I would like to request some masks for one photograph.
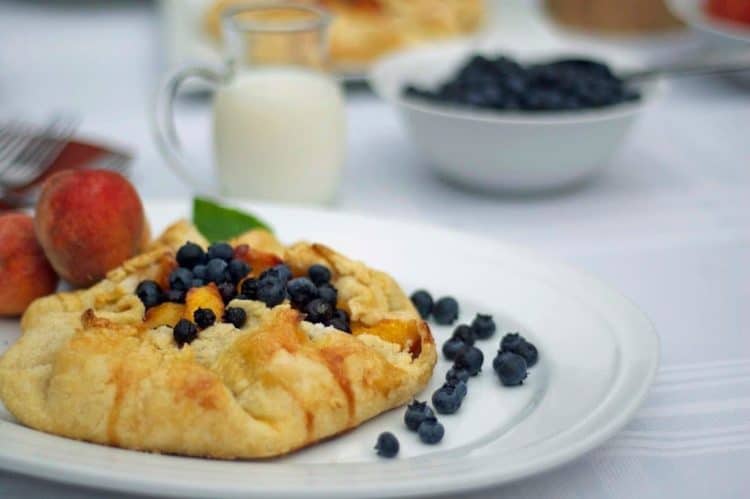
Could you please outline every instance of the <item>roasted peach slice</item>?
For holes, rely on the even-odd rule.
[[[259,276],[264,270],[284,262],[279,256],[272,253],[260,251],[252,248],[246,244],[241,244],[235,248],[235,257],[244,260],[251,266],[252,270],[250,276],[255,277]]]
[[[194,321],[194,312],[200,308],[211,309],[219,321],[223,315],[224,309],[224,304],[220,293],[215,284],[212,283],[205,286],[190,289],[187,293],[185,300],[185,308],[183,314],[183,318]]]
[[[174,327],[183,316],[185,311],[185,305],[177,303],[173,303],[167,302],[148,309],[145,315],[144,324],[147,328],[153,329],[164,325]]]
[[[421,338],[416,320],[403,320],[385,319],[371,326],[367,326],[359,323],[352,323],[352,334],[356,336],[363,334],[368,334],[379,337],[385,341],[398,344],[402,347],[402,350],[408,350],[413,357],[417,357],[421,352]]]

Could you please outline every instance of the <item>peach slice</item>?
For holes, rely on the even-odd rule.
[[[421,338],[416,320],[403,320],[385,319],[371,326],[367,326],[359,323],[352,323],[352,335],[357,336],[363,334],[368,334],[379,337],[385,341],[401,345],[402,350],[408,350],[413,357],[417,357],[421,352]]]
[[[252,267],[251,277],[257,277],[265,270],[278,264],[283,263],[283,261],[279,256],[272,253],[260,251],[252,248],[246,244],[241,244],[235,248],[235,257],[245,261]]]
[[[187,319],[193,322],[195,321],[194,316],[195,311],[200,308],[211,309],[215,314],[217,321],[221,320],[224,310],[224,304],[221,296],[215,284],[211,283],[208,285],[196,288],[191,288],[187,293],[185,301],[185,308],[183,314],[183,318]]]
[[[165,325],[167,326],[174,327],[183,316],[185,312],[185,305],[177,303],[167,302],[148,309],[145,315],[144,324],[147,328],[152,329]]]

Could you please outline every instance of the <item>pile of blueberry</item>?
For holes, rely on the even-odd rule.
[[[492,58],[474,54],[458,71],[453,78],[441,84],[434,90],[420,88],[410,85],[404,89],[404,96],[434,101],[498,110],[551,111],[574,110],[603,107],[640,99],[640,94],[635,90],[628,88],[623,80],[617,77],[606,64],[588,59],[561,59],[545,63],[522,65],[505,55]]]
[[[509,333],[502,338],[499,351],[493,361],[493,368],[497,374],[502,384],[506,386],[514,386],[521,385],[527,376],[527,369],[532,367],[538,362],[538,351],[535,346],[518,333]]]
[[[411,300],[421,317],[426,320],[432,316],[437,323],[443,325],[450,325],[457,319],[459,312],[459,307],[458,303],[453,297],[447,296],[434,301],[430,293],[421,289],[414,292],[411,296]]]

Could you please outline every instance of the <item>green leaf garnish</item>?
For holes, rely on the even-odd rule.
[[[252,229],[264,229],[272,233],[273,231],[267,223],[255,216],[236,209],[224,206],[205,198],[195,197],[193,201],[193,222],[201,233],[211,242],[228,240]]]

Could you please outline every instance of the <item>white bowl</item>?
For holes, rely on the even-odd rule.
[[[371,85],[377,94],[398,109],[413,140],[439,174],[446,179],[468,187],[485,191],[530,192],[557,189],[580,182],[605,166],[640,112],[660,94],[664,85],[662,81],[652,81],[639,87],[643,97],[638,101],[595,110],[554,112],[508,112],[472,109],[402,97],[402,89],[409,84],[431,87],[446,79],[475,51],[466,43],[447,43],[401,52],[383,59],[374,66],[370,76]],[[642,66],[625,55],[608,51],[606,56],[588,52],[588,56],[603,60],[617,70],[637,69]],[[510,54],[524,61],[575,55],[569,52],[533,50],[522,54],[517,52]],[[509,53],[503,50],[491,51],[483,53]]]

